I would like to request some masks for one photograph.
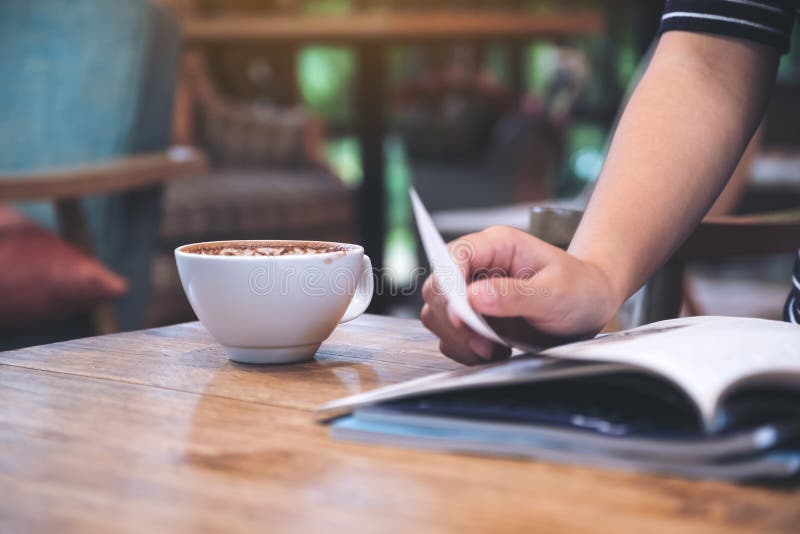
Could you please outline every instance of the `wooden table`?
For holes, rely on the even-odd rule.
[[[292,366],[262,367],[232,364],[198,323],[93,338],[0,353],[0,531],[158,532],[180,530],[353,533],[362,532],[516,532],[582,530],[633,532],[796,531],[800,521],[800,496],[798,492],[676,479],[594,469],[353,444],[329,439],[328,429],[315,423],[310,410],[320,402],[457,366],[437,353],[435,339],[413,320],[365,316],[338,329],[312,362]]]
[[[522,42],[540,38],[559,40],[601,33],[605,27],[605,19],[600,13],[587,11],[530,13],[509,11],[450,11],[443,12],[430,11],[414,12],[371,11],[340,15],[296,15],[195,17],[184,21],[184,33],[188,47],[199,47],[223,43],[264,43],[296,47],[322,43],[354,45],[357,65],[354,101],[359,142],[361,146],[363,177],[360,207],[361,234],[365,248],[378,272],[382,272],[386,223],[383,143],[387,128],[387,94],[386,49],[390,45],[441,42],[500,40],[515,43],[516,56],[512,63],[512,85],[523,86]]]

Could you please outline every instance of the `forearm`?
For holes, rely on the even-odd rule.
[[[641,286],[668,258],[704,216],[726,183],[760,120],[775,76],[778,54],[762,46],[726,38],[670,31],[663,36],[651,64],[632,97],[619,124],[595,191],[569,250],[574,255],[597,266],[604,272],[619,303]]]

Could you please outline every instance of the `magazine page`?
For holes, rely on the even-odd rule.
[[[422,244],[429,262],[432,273],[436,276],[439,286],[443,291],[452,310],[474,331],[491,340],[501,344],[507,344],[488,324],[483,318],[472,309],[468,300],[466,279],[452,258],[444,240],[436,229],[430,215],[424,206],[415,190],[411,188],[409,192],[416,222]]]
[[[315,409],[319,416],[326,418],[347,413],[360,406],[425,394],[440,393],[474,387],[483,387],[535,382],[549,379],[585,376],[596,374],[631,370],[627,365],[549,359],[531,356],[519,356],[506,361],[475,367],[470,367],[436,374],[358,394],[324,404]]]
[[[627,364],[649,370],[670,380],[682,388],[698,406],[707,430],[713,430],[720,397],[731,387],[747,382],[767,384],[800,384],[800,327],[784,322],[750,318],[705,316],[673,319],[549,349],[540,354],[552,357]]]

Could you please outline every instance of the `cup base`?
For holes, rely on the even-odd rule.
[[[252,348],[223,346],[230,359],[235,362],[249,364],[285,364],[306,361],[312,359],[317,351],[321,343],[314,343],[314,344],[294,346],[290,347],[272,347]]]

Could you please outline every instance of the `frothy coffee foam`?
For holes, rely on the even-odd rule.
[[[331,243],[313,242],[225,242],[194,245],[181,249],[183,252],[204,255],[231,256],[257,256],[268,257],[292,255],[321,254],[335,252],[343,252],[348,249],[341,245]]]

